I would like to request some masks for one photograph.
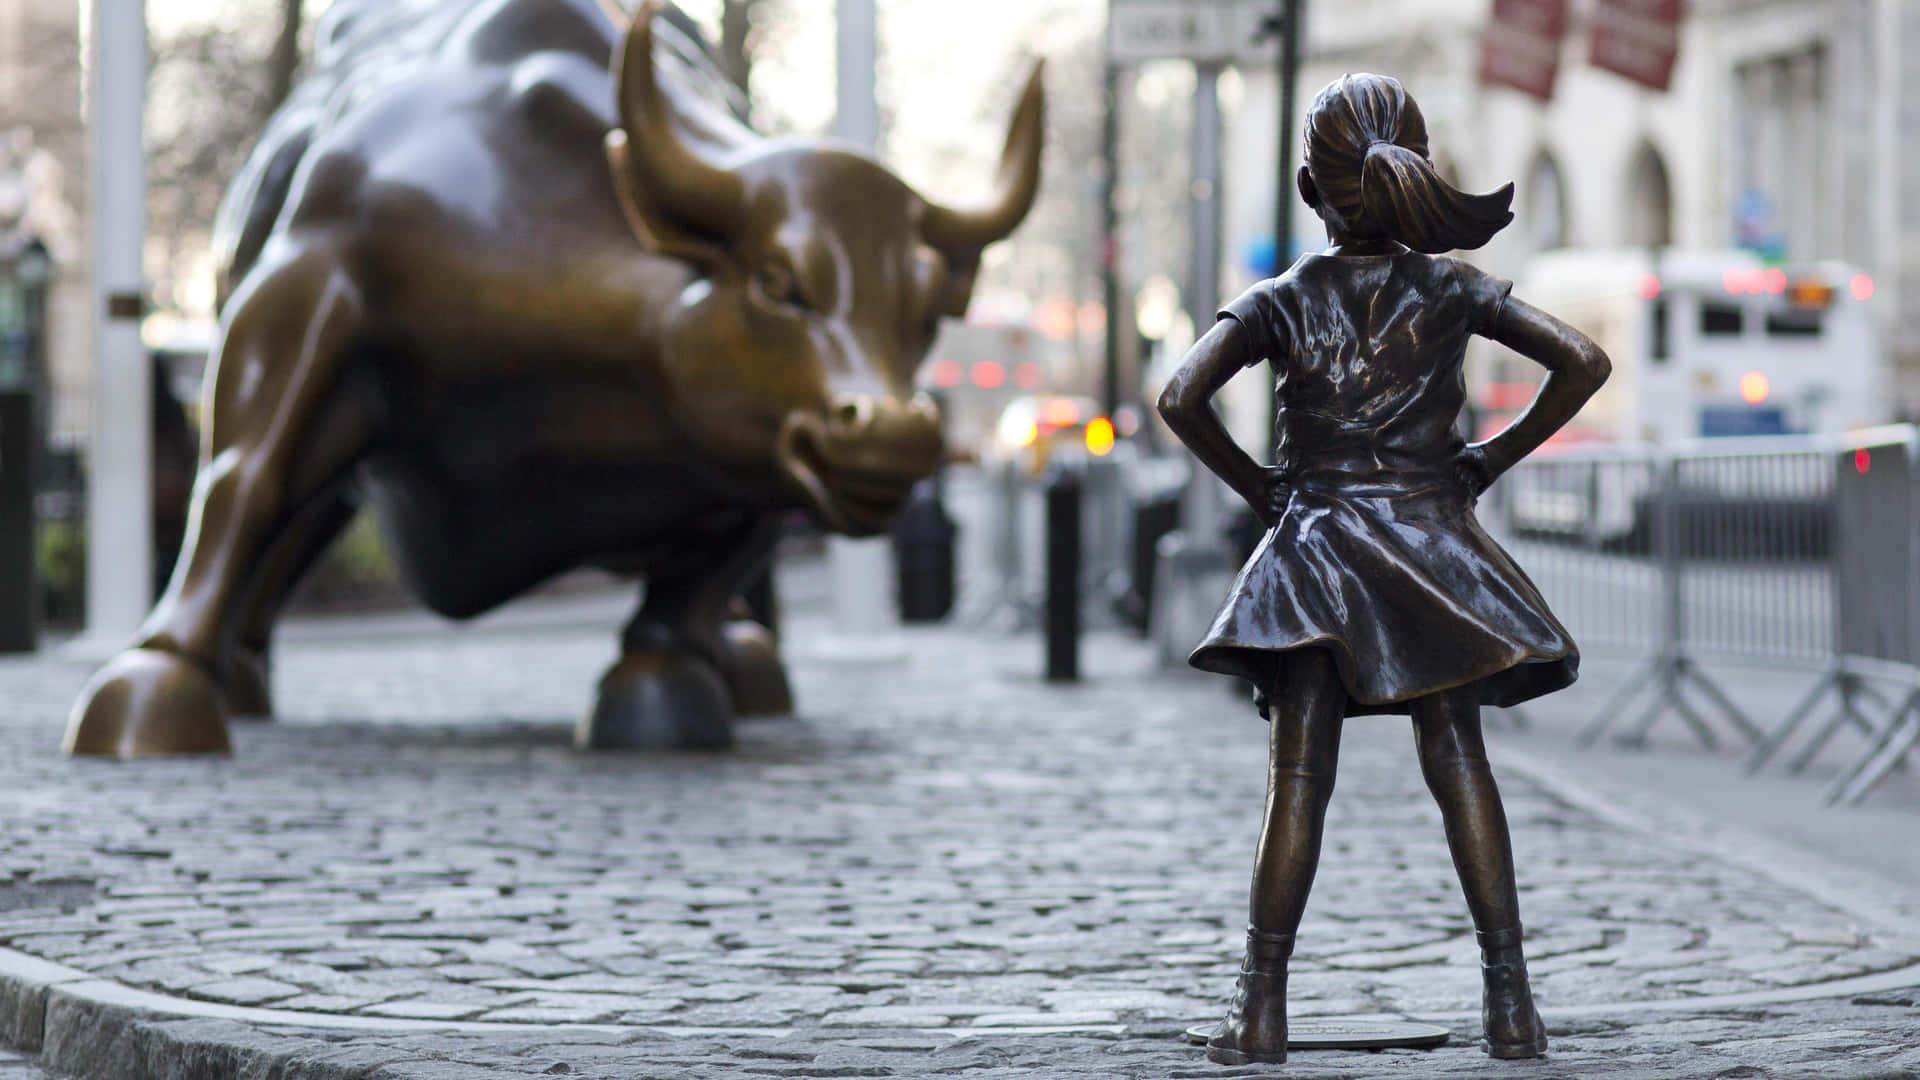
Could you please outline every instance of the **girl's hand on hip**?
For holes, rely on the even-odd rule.
[[[1284,512],[1291,495],[1292,489],[1287,470],[1279,466],[1263,466],[1262,471],[1262,489],[1258,500],[1249,500],[1250,506],[1266,528],[1270,529],[1277,525]]]

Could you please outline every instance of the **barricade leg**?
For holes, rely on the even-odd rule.
[[[1858,763],[1828,788],[1823,801],[1829,806],[1838,801],[1854,804],[1862,800],[1887,773],[1893,770],[1920,741],[1920,690],[1915,690],[1902,704],[1899,710],[1891,716],[1878,741]]]
[[[1758,772],[1795,732],[1830,690],[1834,690],[1845,676],[1843,668],[1836,664],[1828,669],[1805,696],[1789,712],[1783,721],[1759,740],[1743,767],[1749,775]]]
[[[1871,694],[1857,675],[1843,672],[1839,681],[1840,707],[1816,732],[1807,745],[1786,767],[1790,774],[1799,774],[1811,763],[1839,729],[1849,723],[1859,728],[1870,738],[1882,734],[1881,730],[1862,714],[1856,704],[1857,698]]]
[[[1620,685],[1595,714],[1593,718],[1575,739],[1578,745],[1587,746],[1595,742],[1612,722],[1639,694],[1642,689],[1652,685],[1656,686],[1661,667],[1661,656],[1653,656],[1637,665],[1621,680]]]
[[[1762,736],[1737,706],[1690,658],[1676,651],[1657,656],[1653,662],[1650,681],[1654,689],[1653,701],[1632,727],[1616,736],[1616,744],[1635,749],[1646,745],[1648,732],[1669,707],[1685,722],[1707,749],[1717,749],[1719,741],[1712,728],[1682,693],[1683,684],[1693,684],[1733,726],[1757,742]],[[1581,735],[1583,744],[1591,742],[1599,733],[1610,714],[1604,712],[1599,723]]]
[[[1714,703],[1731,725],[1737,729],[1751,741],[1757,741],[1763,736],[1760,731],[1722,689],[1698,665],[1685,655],[1676,657],[1679,678],[1689,681]]]
[[[1717,749],[1719,742],[1711,728],[1681,693],[1679,682],[1676,678],[1669,691],[1668,702],[1673,709],[1694,732],[1703,746],[1710,750]],[[1646,730],[1650,722],[1630,736],[1623,734],[1617,741],[1624,746],[1644,746],[1646,739]],[[1659,713],[1657,706],[1650,717]]]

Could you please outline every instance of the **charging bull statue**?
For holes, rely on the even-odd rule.
[[[882,532],[943,455],[937,410],[911,386],[941,317],[965,311],[982,249],[1007,235],[1030,210],[1038,182],[1044,104],[1037,65],[1015,109],[992,198],[962,209],[929,202],[859,151],[825,142],[763,139],[732,118],[704,49],[654,3],[631,18],[594,0],[335,0],[320,30],[315,72],[274,119],[221,210],[223,335],[210,371],[188,549],[134,644],[93,676],[73,710],[65,743],[70,753],[121,756],[227,751],[229,717],[272,713],[265,663],[272,624],[290,589],[365,501],[375,510],[403,579],[429,609],[457,619],[485,612],[566,569],[592,564],[644,577],[646,593],[576,740],[582,747],[728,746],[735,717],[787,706],[787,680],[766,631],[736,618],[732,600],[769,558],[776,515],[803,507],[831,530],[856,536]]]

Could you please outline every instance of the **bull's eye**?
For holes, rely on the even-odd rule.
[[[808,306],[795,274],[789,265],[781,260],[770,259],[761,264],[754,277],[755,286],[765,298],[773,303],[805,310]]]

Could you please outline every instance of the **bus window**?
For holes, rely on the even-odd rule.
[[[1739,336],[1744,330],[1744,313],[1740,305],[1703,302],[1701,306],[1700,333],[1704,336]]]
[[[1804,308],[1790,308],[1768,313],[1765,320],[1765,329],[1769,336],[1819,336],[1822,331],[1822,311]]]
[[[1657,299],[1651,302],[1649,314],[1650,339],[1649,358],[1652,364],[1665,364],[1670,356],[1668,326],[1668,302],[1664,299]]]

